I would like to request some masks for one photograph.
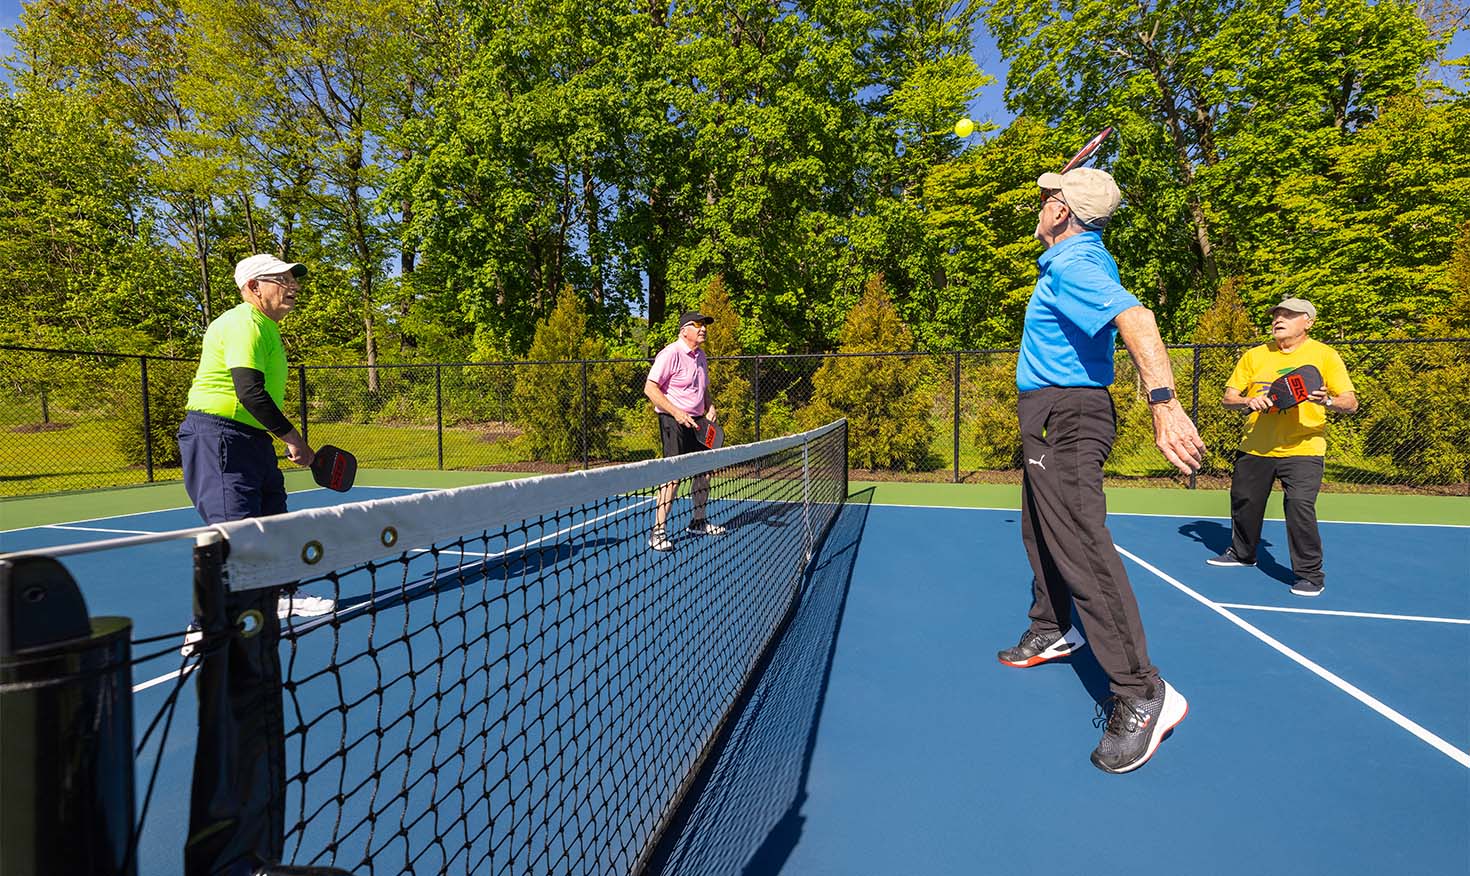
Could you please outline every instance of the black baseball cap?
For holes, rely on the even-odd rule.
[[[706,326],[713,323],[714,319],[697,311],[693,311],[683,313],[680,318],[679,325],[680,329],[691,323],[698,323]]]

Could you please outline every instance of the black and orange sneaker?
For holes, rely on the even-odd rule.
[[[1074,627],[1064,632],[1044,633],[1028,630],[1021,638],[1017,646],[1000,651],[997,655],[1000,662],[1009,666],[1020,668],[1029,667],[1072,654],[1086,644],[1081,632]]]
[[[1164,735],[1181,722],[1188,712],[1188,701],[1160,678],[1159,689],[1154,698],[1144,701],[1134,700],[1116,695],[1109,700],[1111,710],[1104,704],[1097,707],[1096,725],[1106,722],[1105,734],[1091,756],[1093,765],[1109,773],[1125,773],[1141,767],[1154,754]]]

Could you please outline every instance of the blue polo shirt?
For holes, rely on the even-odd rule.
[[[1121,285],[1116,263],[1104,247],[1098,232],[1084,232],[1053,245],[1038,259],[1039,275],[1027,308],[1016,374],[1017,388],[1023,392],[1049,386],[1074,387],[1107,387],[1113,382],[1116,329],[1112,321],[1120,313],[1141,303]]]

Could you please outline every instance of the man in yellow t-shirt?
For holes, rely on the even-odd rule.
[[[1282,480],[1289,549],[1295,580],[1291,593],[1307,597],[1320,596],[1325,586],[1315,504],[1322,482],[1326,452],[1325,429],[1328,413],[1352,414],[1359,408],[1354,388],[1342,359],[1332,348],[1306,336],[1316,318],[1316,307],[1301,298],[1287,298],[1272,309],[1272,342],[1250,349],[1239,360],[1227,384],[1222,401],[1226,408],[1250,412],[1232,474],[1231,497],[1232,545],[1225,553],[1208,561],[1211,565],[1227,567],[1254,566],[1267,502],[1274,479]],[[1316,366],[1325,385],[1311,394],[1307,401],[1282,411],[1274,408],[1267,394],[1272,381],[1304,365]]]

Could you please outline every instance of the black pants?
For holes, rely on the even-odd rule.
[[[1020,394],[1018,409],[1024,456],[1022,535],[1033,570],[1032,630],[1049,633],[1070,628],[1073,602],[1097,661],[1108,676],[1113,693],[1135,699],[1154,697],[1159,674],[1149,660],[1145,635],[1135,596],[1106,524],[1103,466],[1115,438],[1115,411],[1107,389],[1049,387]]]
[[[1240,452],[1235,461],[1231,487],[1232,553],[1243,562],[1255,562],[1265,509],[1274,479],[1282,482],[1289,551],[1293,570],[1297,579],[1324,586],[1323,553],[1315,506],[1323,478],[1325,459],[1319,456],[1265,457]]]

